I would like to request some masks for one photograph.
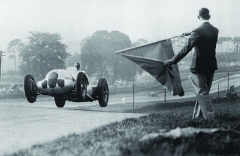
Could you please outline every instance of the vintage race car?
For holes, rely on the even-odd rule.
[[[105,78],[100,78],[97,85],[90,84],[88,76],[86,75],[84,71],[79,71],[74,67],[70,67],[65,70],[63,69],[57,69],[49,71],[44,79],[40,81],[36,82],[32,75],[29,74],[25,76],[24,81],[24,86],[25,94],[27,99],[30,103],[34,103],[36,100],[38,95],[48,95],[54,97],[55,103],[57,107],[64,107],[66,100],[76,102],[91,102],[97,99],[101,107],[106,107],[108,103],[109,95],[108,83]]]

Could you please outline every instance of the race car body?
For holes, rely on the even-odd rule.
[[[35,81],[32,75],[29,74],[25,76],[24,82],[24,86],[25,94],[27,99],[30,103],[34,103],[36,101],[37,95],[46,95],[53,96],[57,107],[64,107],[66,100],[77,102],[84,102],[98,100],[101,107],[106,107],[108,102],[109,96],[108,84],[105,78],[100,78],[97,85],[93,85],[89,83],[89,79],[87,75],[86,75],[84,71],[79,71],[71,67],[66,70],[62,69],[56,69],[49,71],[44,79],[40,81],[36,82]]]

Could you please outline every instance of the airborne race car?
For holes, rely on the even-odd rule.
[[[29,74],[25,76],[24,83],[25,96],[30,103],[35,103],[36,99],[39,94],[53,96],[57,107],[64,107],[66,100],[77,102],[87,102],[87,101],[91,102],[97,99],[101,107],[106,107],[108,103],[109,95],[108,83],[105,78],[100,78],[98,82],[97,86],[91,85],[89,82],[88,76],[84,72],[76,70],[76,68],[69,67],[69,68],[65,70],[61,69],[57,69],[49,71],[44,79],[36,83],[32,75]]]

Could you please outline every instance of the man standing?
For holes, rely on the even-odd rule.
[[[197,99],[193,113],[193,118],[198,118],[202,114],[205,119],[209,119],[213,117],[214,113],[213,107],[210,98],[209,94],[215,70],[217,70],[217,61],[215,56],[216,54],[215,50],[218,37],[218,29],[213,26],[209,23],[210,16],[208,8],[203,8],[199,10],[199,14],[198,18],[202,23],[199,27],[195,29],[190,33],[185,33],[182,35],[186,36],[190,35],[187,44],[182,48],[178,54],[177,54],[171,59],[164,62],[165,65],[170,66],[177,63],[189,53],[194,46],[194,51],[190,68],[191,73],[191,77],[192,83],[196,92]]]

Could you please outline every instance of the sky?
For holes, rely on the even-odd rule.
[[[172,37],[192,30],[201,24],[198,19],[198,11],[203,7],[209,8],[211,17],[210,22],[219,29],[219,36],[230,36],[228,37],[240,36],[240,8],[240,0],[0,0],[0,50],[6,51],[10,41],[18,38],[27,44],[30,31],[46,32],[51,33],[57,33],[61,34],[62,42],[69,47],[67,51],[71,53],[75,53],[80,51],[80,42],[88,36],[99,30],[104,30],[111,31],[116,30],[128,35],[132,42],[134,42],[141,38],[145,38],[148,42],[152,42]]]

